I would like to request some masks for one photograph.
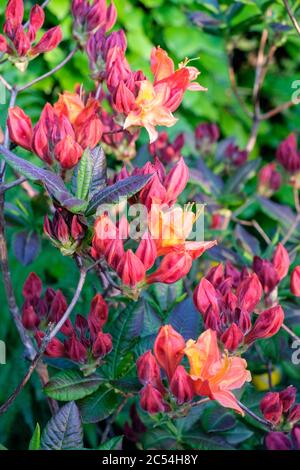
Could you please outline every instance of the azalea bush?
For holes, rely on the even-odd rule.
[[[2,8],[3,18],[0,39],[1,156],[0,213],[0,257],[2,270],[1,361],[0,441],[3,449],[202,450],[300,450],[300,329],[299,314],[300,280],[299,233],[300,221],[300,155],[296,135],[300,122],[297,75],[300,26],[297,19],[297,4],[285,1],[163,1],[49,0],[38,6],[22,0],[9,0]]]

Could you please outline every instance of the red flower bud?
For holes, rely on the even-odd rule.
[[[193,297],[195,305],[202,315],[206,315],[206,312],[211,311],[218,317],[219,317],[218,295],[214,287],[208,279],[202,278],[199,284],[196,288],[194,292],[194,296]]]
[[[221,337],[221,341],[223,342],[225,348],[231,352],[235,351],[238,347],[243,341],[244,337],[243,333],[240,329],[236,324],[237,323],[232,323],[228,329],[223,333]]]
[[[288,253],[284,246],[280,243],[277,246],[275,251],[273,255],[272,262],[280,280],[282,280],[287,274],[289,269],[290,263],[290,261]]]
[[[63,343],[56,338],[53,338],[48,344],[44,354],[49,357],[57,358],[64,357],[65,355],[65,349]],[[35,338],[39,347],[41,346],[45,333],[39,331],[35,334]]]
[[[31,43],[36,40],[36,34],[39,29],[43,26],[45,18],[45,14],[43,9],[38,5],[34,5],[36,6],[33,6],[30,12],[30,18],[28,30],[28,36]]]
[[[150,269],[153,265],[156,259],[157,255],[157,251],[156,246],[154,241],[149,234],[144,234],[140,243],[136,251],[136,255],[142,262],[144,266],[146,271]]]
[[[202,148],[203,145],[212,144],[218,140],[220,135],[220,133],[219,129],[217,125],[213,123],[203,123],[198,125],[195,131],[196,144],[197,148]]]
[[[5,53],[7,50],[7,42],[5,37],[1,34],[0,35],[0,53]]]
[[[243,281],[241,283],[238,288],[236,293],[238,298],[238,304],[240,308],[252,313],[255,308],[259,302],[261,298],[262,294],[262,287],[257,275],[254,273],[248,277]]]
[[[40,322],[40,320],[34,309],[35,308],[31,305],[26,306],[26,304],[25,304],[22,310],[22,322],[24,327],[28,330],[34,330],[39,326]]]
[[[252,329],[249,334],[245,337],[245,341],[248,345],[258,339],[268,338],[274,335],[278,332],[282,325],[284,320],[284,313],[281,306],[277,305],[261,313],[258,317]]]
[[[165,255],[160,265],[156,271],[147,277],[147,283],[149,284],[159,282],[170,284],[174,283],[185,276],[190,270],[192,266],[192,257],[187,253],[180,253],[172,252]]]
[[[296,450],[300,450],[300,426],[294,426],[291,432],[291,437],[293,444],[294,449]]]
[[[115,92],[113,98],[113,102],[114,108],[117,112],[122,113],[126,115],[128,115],[132,109],[135,103],[135,96],[125,84],[124,81],[121,81],[115,90]]]
[[[163,397],[160,391],[155,388],[152,384],[148,383],[140,392],[140,404],[143,409],[149,413],[154,414],[160,412],[164,412],[166,408],[163,401]]]
[[[292,386],[290,386],[288,387],[279,393],[283,408],[283,412],[286,412],[290,410],[296,399],[296,395],[297,391],[296,387]]]
[[[55,26],[47,31],[42,37],[40,41],[30,50],[30,55],[33,56],[43,53],[49,52],[50,51],[57,47],[57,45],[61,42],[62,38],[62,31],[60,26]]]
[[[24,7],[23,0],[9,0],[9,1],[6,8],[5,15],[6,20],[10,22],[14,27],[16,27],[22,24],[24,13]]]
[[[268,392],[260,402],[260,409],[265,419],[271,422],[275,425],[279,424],[282,416],[283,410],[283,406],[278,392]]]
[[[134,287],[145,278],[145,268],[141,260],[129,249],[125,252],[124,256],[120,260],[116,269],[118,274],[121,279],[123,284],[128,285],[131,287]]]
[[[269,261],[261,258],[257,256],[254,256],[253,263],[253,269],[259,278],[260,282],[263,287],[265,293],[268,294],[273,291],[280,281],[279,277],[275,268],[273,264]]]
[[[300,297],[300,266],[296,266],[292,272],[290,280],[290,289],[293,295],[299,297]]]
[[[9,109],[8,112],[8,119],[7,123],[9,131],[10,138],[13,142],[22,147],[28,150],[31,150],[32,136],[32,128],[31,119],[26,115],[22,109],[17,106]]]
[[[296,404],[289,412],[288,417],[288,422],[294,424],[300,421],[300,404]]]
[[[87,105],[79,114],[76,119],[74,123],[74,127],[77,141],[84,150],[88,147],[92,149],[98,144],[102,136],[103,130],[103,126],[98,115],[99,107],[99,103],[94,100],[90,100]]]
[[[290,441],[288,437],[282,432],[272,432],[268,433],[265,439],[265,444],[268,450],[290,450],[292,446]]]
[[[114,269],[117,269],[117,267],[125,252],[124,251],[123,241],[121,239],[117,238],[118,239],[108,241],[106,244],[105,250],[104,251],[104,255],[109,266],[110,266]]]
[[[112,349],[113,345],[112,342],[112,338],[110,334],[100,331],[97,336],[93,344],[92,351],[94,357],[97,358],[103,357],[107,355]]]
[[[39,298],[41,296],[42,290],[42,282],[40,278],[33,272],[31,272],[27,278],[24,284],[23,288],[22,293],[25,299],[31,300],[35,298]]]
[[[62,215],[58,214],[57,223],[55,228],[56,234],[57,239],[63,244],[67,244],[69,241],[69,229],[67,224],[64,219]]]
[[[55,295],[55,296],[52,301],[50,308],[49,315],[49,320],[56,323],[59,321],[67,309],[67,302],[64,296],[60,290],[58,290]],[[69,336],[73,333],[73,328],[70,320],[68,318],[67,320],[62,327],[61,330],[64,335]]]
[[[112,0],[111,3],[107,10],[105,29],[106,31],[110,31],[108,30],[112,29],[116,22],[117,18],[117,10]]]
[[[72,360],[76,362],[84,363],[87,358],[87,352],[86,348],[77,338],[75,333],[73,333],[70,337],[69,339],[65,340],[64,344],[66,353],[68,357]]]
[[[77,143],[75,141],[72,137],[68,135],[55,145],[54,151],[55,157],[59,162],[62,168],[66,169],[70,169],[77,165],[78,162],[82,155],[83,151],[82,147]]]
[[[84,237],[84,230],[78,219],[78,216],[74,215],[76,216],[73,216],[71,224],[71,235],[73,239],[77,241],[78,240]]]
[[[141,356],[139,358],[136,363],[137,369],[138,378],[143,385],[151,384],[162,393],[164,393],[164,388],[161,379],[160,373],[160,369],[156,360],[154,356],[151,351],[147,351]]]
[[[286,171],[292,174],[297,173],[300,169],[300,155],[297,149],[297,142],[295,134],[291,133],[279,146],[276,153],[276,157],[278,161],[283,167]]]
[[[184,161],[182,156],[169,173],[166,178],[164,183],[166,190],[166,199],[169,201],[175,201],[179,195],[184,189],[188,181],[189,177],[189,170],[187,166]]]
[[[52,143],[50,137],[50,131],[54,128],[56,117],[53,109],[51,105],[47,103],[44,108],[42,112],[39,120],[34,127],[33,131],[32,146],[33,151],[43,160],[47,163],[51,165],[52,163],[52,156],[49,148],[49,144]]]
[[[172,393],[177,399],[177,404],[181,405],[192,400],[194,395],[194,390],[193,381],[186,371],[182,365],[179,365],[176,369],[172,378],[170,385],[170,389]]]
[[[280,188],[282,179],[280,173],[276,169],[276,163],[270,163],[261,168],[258,177],[259,183],[258,187],[260,194],[267,196],[267,197],[271,195]]]
[[[92,340],[96,338],[99,332],[100,332],[107,321],[108,317],[108,305],[100,294],[96,294],[92,300],[89,314],[87,319],[90,332]]]
[[[184,355],[185,342],[183,338],[179,333],[175,331],[171,325],[166,325],[161,327],[155,341],[154,346],[154,353],[155,357],[159,364],[165,371],[170,382],[175,371],[177,367],[180,363]]]

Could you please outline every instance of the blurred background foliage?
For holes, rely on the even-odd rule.
[[[294,91],[293,82],[300,78],[300,39],[292,27],[281,0],[246,0],[240,1],[220,0],[115,0],[119,16],[117,26],[125,29],[128,42],[128,60],[132,67],[150,74],[149,59],[152,46],[159,45],[166,49],[177,64],[186,57],[195,59],[193,64],[201,70],[200,83],[208,88],[207,93],[187,93],[180,108],[176,113],[179,122],[168,132],[173,137],[180,132],[191,133],[197,124],[205,121],[218,123],[223,138],[234,136],[240,147],[244,148],[248,142],[252,123],[241,107],[233,92],[229,78],[228,55],[231,51],[240,94],[249,110],[253,111],[252,92],[255,75],[256,56],[262,31],[266,27],[269,32],[269,44],[278,44],[261,91],[262,112],[266,112],[275,107],[290,100]],[[9,192],[8,202],[13,204],[19,227],[9,227],[8,232],[12,276],[19,306],[22,302],[21,286],[30,271],[36,271],[48,286],[61,289],[70,299],[78,274],[72,267],[72,260],[65,258],[44,238],[37,242],[34,249],[40,253],[30,265],[24,266],[18,262],[12,249],[16,235],[25,230],[27,236],[31,229],[42,235],[42,216],[47,210],[47,202],[42,196],[31,203],[20,188]],[[0,421],[0,442],[11,448],[26,448],[36,423],[37,417],[42,427],[49,418],[49,410],[37,377],[33,377],[31,385],[26,387],[14,405]],[[23,74],[8,63],[0,66],[1,71],[9,83],[23,84],[46,72],[58,64],[65,57],[75,44],[72,35],[71,0],[50,0],[46,13],[45,29],[60,23],[63,30],[63,41],[55,50],[38,58],[30,63],[27,71]],[[36,122],[46,101],[54,102],[62,90],[73,91],[76,84],[83,84],[87,90],[92,89],[93,83],[88,76],[88,62],[85,54],[79,51],[72,60],[58,72],[19,96],[17,102]],[[260,124],[257,143],[249,159],[261,157],[265,163],[274,159],[277,144],[292,131],[298,132],[300,125],[300,105],[293,107]],[[9,391],[18,383],[27,366],[26,360],[20,359],[21,346],[3,299],[1,305],[0,339],[5,338],[7,347],[7,365],[0,365],[0,403],[5,400]],[[76,311],[84,314],[88,309],[88,304],[96,287],[91,282],[85,289]],[[276,201],[293,206],[290,188],[284,185],[276,195]],[[299,380],[299,372],[290,367],[285,373],[292,380]],[[6,106],[1,104],[0,125],[4,127],[6,115]],[[5,0],[0,0],[0,25],[4,20]],[[90,446],[96,440],[95,433],[87,428]],[[268,219],[261,211],[258,217],[268,226]],[[139,142],[143,144],[147,142],[146,134],[143,130]],[[34,1],[25,1],[27,15]],[[5,299],[2,282],[0,288],[0,298]],[[251,191],[255,191],[255,179],[250,184]],[[189,155],[189,141],[183,152]]]

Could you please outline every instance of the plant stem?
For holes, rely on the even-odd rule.
[[[254,419],[258,422],[266,427],[270,430],[274,429],[273,428],[273,424],[265,419],[258,416],[245,405],[239,401],[237,401],[238,404],[243,411]]]
[[[17,92],[21,92],[31,87],[37,83],[52,75],[58,71],[74,56],[78,49],[78,46],[76,46],[61,63],[48,72],[26,84],[22,86],[16,88]]]
[[[288,14],[298,34],[300,35],[300,27],[289,5],[288,0],[283,0],[283,2],[286,8]]]

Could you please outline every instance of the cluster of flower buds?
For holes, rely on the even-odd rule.
[[[180,208],[172,206],[184,188],[188,179],[188,170],[182,157],[170,171],[167,175],[160,161],[157,158],[154,164],[149,162],[142,168],[134,169],[132,175],[152,175],[151,179],[132,201],[141,203],[148,211],[145,218],[146,224],[145,230],[140,233],[140,240],[135,253],[130,249],[125,250],[124,245],[129,235],[129,225],[125,216],[121,218],[118,226],[105,214],[101,215],[95,223],[95,233],[92,244],[92,254],[94,258],[104,256],[109,266],[117,272],[123,284],[133,288],[156,282],[173,283],[179,280],[190,271],[193,260],[200,256],[208,249],[215,245],[215,241],[207,242],[185,241],[192,229],[196,216],[191,210],[184,211]],[[157,269],[147,276],[147,271],[153,267],[156,260],[159,256],[164,256]],[[128,177],[128,173],[125,166],[116,179],[119,180]]]
[[[217,124],[211,123],[201,123],[196,127],[195,132],[195,139],[196,149],[203,155],[210,153],[213,144],[217,142],[220,136],[220,132],[219,128]]]
[[[255,273],[249,274],[245,268],[240,272],[229,263],[227,263],[224,268],[221,264],[211,269],[205,278],[202,278],[194,293],[194,301],[197,308],[203,317],[205,327],[216,331],[218,336],[226,349],[232,352],[240,348],[244,349],[253,343],[257,339],[269,338],[277,333],[282,325],[284,318],[284,313],[280,305],[276,305],[266,310],[259,314],[253,325],[252,322],[252,316],[261,299],[263,292],[260,281]]]
[[[163,164],[167,165],[171,163],[176,163],[181,157],[181,151],[184,145],[184,134],[180,133],[171,144],[167,131],[166,133],[165,131],[160,133],[156,141],[149,145],[149,150],[150,154],[154,157],[158,157]]]
[[[281,185],[282,179],[281,175],[276,169],[276,163],[272,162],[262,167],[258,175],[258,191],[262,196],[269,197],[275,192],[279,190]]]
[[[44,221],[44,232],[54,245],[59,248],[64,256],[70,256],[74,254],[81,244],[86,232],[86,225],[80,220],[79,216],[73,214],[61,208],[58,208],[55,213],[51,222],[46,214]]]
[[[224,154],[224,155],[233,166],[238,167],[242,166],[247,160],[248,156],[248,152],[245,150],[240,149],[234,142],[229,142],[225,149]]]
[[[0,35],[0,56],[7,54],[9,59],[21,70],[25,70],[30,60],[40,54],[53,50],[62,41],[62,32],[60,26],[54,27],[47,31],[37,43],[33,45],[36,39],[37,32],[42,28],[45,18],[45,14],[42,8],[38,5],[33,6],[30,12],[28,27],[22,25],[24,13],[24,7],[23,0],[9,0],[5,13],[5,21],[3,29],[5,35]]]
[[[270,392],[266,394],[260,403],[260,408],[263,415],[266,420],[270,421],[273,425],[281,427],[286,425],[287,422],[290,427],[292,427],[300,421],[300,404],[295,404],[297,390],[294,386],[290,386],[280,392]]]
[[[97,32],[99,29],[105,32],[110,30],[115,24],[117,16],[117,12],[114,4],[112,0],[108,8],[106,0],[94,0],[91,2],[88,0],[72,0],[72,4],[71,9],[74,20],[73,23],[73,34],[75,38],[81,46],[85,45],[90,35]]]
[[[99,102],[90,97],[85,104],[82,98],[77,94],[72,94],[65,91],[53,107],[47,102],[42,112],[39,120],[33,128],[30,118],[26,115],[22,109],[17,106],[9,109],[8,126],[11,140],[16,144],[24,148],[33,152],[45,162],[51,166],[54,161],[58,161],[61,167],[65,169],[71,169],[77,164],[81,157],[84,150],[88,148],[93,149],[101,139],[103,128],[99,115]]]
[[[279,243],[275,250],[271,261],[263,259],[257,256],[254,257],[252,266],[253,270],[257,275],[263,288],[265,294],[268,296],[273,292],[280,282],[287,274],[289,269],[290,263],[289,255],[287,251],[282,244]]]
[[[222,356],[218,347],[216,334],[212,330],[208,330],[201,334],[197,341],[189,340],[186,344],[183,337],[169,325],[165,325],[160,330],[155,340],[153,354],[150,350],[144,353],[137,361],[138,378],[143,385],[140,395],[140,403],[142,408],[149,413],[167,412],[174,406],[174,397],[177,404],[181,405],[192,401],[195,396],[200,395],[208,396],[211,400],[216,400],[223,406],[231,408],[243,413],[237,402],[231,390],[239,388],[252,378],[246,368],[246,361],[238,357],[232,357]],[[190,372],[187,372],[183,365],[180,365],[185,354],[188,358],[190,365]],[[161,368],[166,377],[167,387],[162,382]]]
[[[127,132],[129,131],[122,130],[122,126],[116,123],[116,116],[107,112],[106,110],[102,109],[101,114],[101,121],[103,125],[103,135],[101,145],[106,154],[114,154],[117,160],[124,161],[129,161],[136,156],[136,141],[139,136],[139,131],[132,133]]]
[[[300,172],[300,153],[297,147],[297,142],[295,134],[291,133],[285,140],[281,142],[281,143],[277,149],[276,156],[277,160],[280,164],[288,173],[292,175],[296,174]]]
[[[288,450],[300,450],[300,426],[294,426],[289,435],[283,432],[275,431],[268,433],[265,439],[265,445],[268,450],[277,450],[281,451]]]
[[[112,350],[112,339],[110,335],[103,332],[103,328],[107,321],[108,317],[108,306],[100,294],[96,294],[92,300],[89,313],[86,318],[81,315],[76,315],[74,327],[68,318],[61,329],[61,334],[65,337],[64,342],[54,337],[49,343],[45,351],[45,355],[55,358],[64,357],[83,365],[83,369],[91,371],[100,360]],[[39,347],[45,335],[42,330],[46,328],[49,323],[57,323],[62,318],[68,307],[66,299],[60,290],[56,291],[48,287],[42,296],[43,288],[42,281],[35,273],[31,273],[28,277],[23,287],[23,291],[24,303],[22,309],[22,321],[25,328],[34,332]]]

